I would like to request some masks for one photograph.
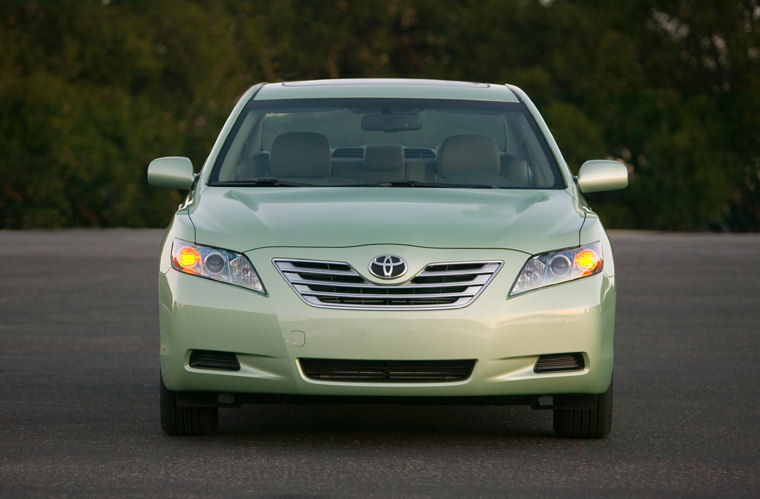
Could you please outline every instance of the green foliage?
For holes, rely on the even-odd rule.
[[[152,158],[165,155],[189,155],[198,169],[202,164],[236,98],[254,82],[337,77],[423,77],[516,83],[537,102],[574,172],[585,159],[611,157],[625,160],[632,173],[628,191],[590,196],[608,226],[681,230],[760,230],[760,7],[757,0],[705,0],[696,8],[686,0],[579,1],[463,0],[446,2],[421,0],[223,2],[219,1],[0,1],[0,228],[91,226],[159,226],[165,224],[182,195],[147,187],[144,168]]]

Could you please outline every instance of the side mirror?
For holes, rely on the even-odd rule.
[[[579,171],[577,178],[578,185],[583,193],[616,190],[625,188],[628,184],[628,171],[625,165],[617,161],[607,160],[591,160],[583,163]]]
[[[149,164],[147,172],[147,179],[149,184],[158,187],[166,187],[187,190],[191,189],[195,177],[191,160],[185,157],[164,157],[155,159]]]

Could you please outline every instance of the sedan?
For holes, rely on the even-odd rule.
[[[609,433],[612,419],[613,339],[616,297],[615,268],[610,243],[597,214],[588,207],[584,194],[627,187],[627,167],[612,160],[586,161],[574,177],[536,106],[520,88],[510,85],[429,80],[347,79],[258,84],[248,90],[233,109],[199,174],[187,157],[163,157],[150,162],[147,175],[151,185],[188,190],[165,234],[159,259],[160,407],[162,429],[169,435],[206,435],[217,429],[219,408],[267,402],[521,404],[553,412],[554,431],[562,437],[601,438]]]

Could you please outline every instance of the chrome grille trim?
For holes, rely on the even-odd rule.
[[[346,262],[276,258],[271,261],[287,283],[305,303],[315,307],[362,310],[424,310],[460,308],[469,305],[485,288],[503,265],[503,261],[478,261],[435,263],[428,264],[418,273],[401,284],[387,285],[377,284],[366,279]]]

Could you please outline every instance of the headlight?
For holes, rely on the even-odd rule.
[[[533,256],[526,262],[512,287],[509,296],[513,296],[530,290],[597,274],[603,269],[603,258],[601,242],[596,242],[585,245],[563,250],[548,252]]]
[[[243,287],[261,293],[266,292],[256,271],[246,256],[239,253],[223,249],[195,244],[179,239],[174,239],[172,247],[172,267],[178,271]]]

